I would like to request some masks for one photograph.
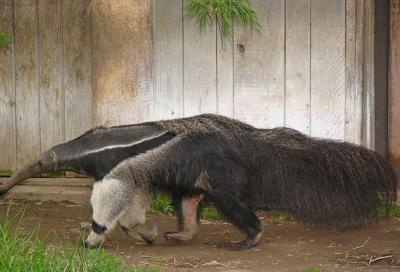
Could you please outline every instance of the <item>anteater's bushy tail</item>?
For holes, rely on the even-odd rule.
[[[56,167],[53,159],[50,154],[50,151],[47,151],[42,154],[36,159],[27,163],[15,172],[12,177],[8,178],[4,183],[0,185],[0,196],[8,192],[12,187],[16,185],[20,182],[28,178],[44,172],[54,171]]]
[[[261,196],[268,207],[289,211],[306,224],[318,227],[325,227],[337,229],[343,229],[362,226],[376,221],[379,215],[377,210],[381,207],[385,207],[396,199],[397,178],[387,159],[377,153],[356,145],[328,140],[314,139],[289,129],[277,129],[264,132],[263,138],[272,144],[271,162],[264,167],[263,190],[269,194]]]

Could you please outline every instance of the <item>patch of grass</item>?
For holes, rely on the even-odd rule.
[[[142,268],[125,268],[121,265],[121,261],[120,257],[108,254],[103,249],[93,250],[83,248],[77,245],[64,247],[62,249],[48,246],[45,241],[38,239],[36,230],[27,233],[22,227],[23,217],[23,213],[19,213],[16,219],[19,220],[16,226],[12,227],[9,218],[11,202],[5,217],[0,220],[0,271],[8,271],[19,272],[32,271],[73,272],[77,271],[88,272],[95,272],[99,271],[110,272],[123,272],[127,271],[148,272],[156,272],[157,270]]]
[[[131,272],[160,272],[162,271],[157,269],[141,268],[133,268],[135,269],[131,270]]]
[[[268,223],[271,224],[280,224],[284,222],[292,221],[293,220],[291,216],[287,213],[280,213],[275,215],[274,215],[268,219]]]
[[[171,202],[170,197],[164,194],[157,192],[155,196],[151,205],[150,209],[152,212],[159,213],[167,215],[172,215],[174,211],[174,209]],[[216,209],[209,207],[204,207],[202,210],[201,218],[208,220],[214,220],[223,218],[221,216]]]
[[[392,203],[387,205],[386,210],[384,205],[382,205],[378,208],[379,216],[382,217],[386,217],[387,215],[390,217],[400,217],[400,204],[396,203]]]
[[[305,268],[304,272],[325,272],[325,270],[317,268],[311,267],[306,269]]]
[[[220,213],[214,208],[205,207],[202,209],[202,213],[201,218],[208,220],[217,220],[222,219],[222,217]]]
[[[157,192],[154,198],[150,208],[152,212],[159,213],[167,215],[172,215],[174,210],[170,199],[168,196]]]

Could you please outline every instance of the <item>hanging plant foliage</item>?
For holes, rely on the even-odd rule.
[[[186,10],[197,18],[200,29],[203,29],[207,24],[214,25],[214,20],[218,27],[221,36],[226,37],[232,35],[233,24],[237,23],[246,28],[250,26],[250,29],[262,27],[258,21],[256,13],[251,6],[249,0],[186,0]]]

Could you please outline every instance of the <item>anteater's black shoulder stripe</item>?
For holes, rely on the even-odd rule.
[[[156,137],[143,141],[139,143],[134,146],[134,150],[132,150],[135,156],[136,155],[141,154],[158,147],[163,144],[172,139],[177,135],[171,132],[166,132]]]
[[[117,145],[115,148],[105,149],[98,152],[90,153],[85,156],[77,161],[76,167],[82,168],[83,171],[95,177],[96,181],[101,179],[107,174],[117,165],[122,161],[128,158],[144,153],[157,147],[165,143],[170,140],[176,136],[174,133],[167,131],[161,134],[153,136],[138,142],[131,145],[121,147]]]

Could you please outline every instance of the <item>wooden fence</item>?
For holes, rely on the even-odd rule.
[[[262,26],[262,30],[250,32],[235,26],[233,38],[222,40],[219,35],[217,27],[209,27],[200,32],[194,18],[185,13],[184,4],[181,0],[155,0],[153,8],[154,88],[154,119],[193,115],[205,112],[216,112],[248,122],[260,127],[288,126],[313,136],[326,137],[360,143],[369,143],[368,116],[363,121],[363,115],[373,111],[370,107],[370,82],[362,79],[369,77],[370,41],[373,37],[369,25],[373,20],[373,1],[351,0],[255,0],[251,1]]]
[[[208,112],[218,113],[240,119],[260,127],[290,126],[313,136],[334,138],[372,146],[373,108],[373,77],[370,73],[373,62],[372,38],[373,0],[251,0],[252,4],[258,15],[262,30],[250,32],[235,25],[233,38],[222,40],[216,26],[207,28],[200,32],[196,21],[184,11],[184,0],[153,0],[153,29],[149,29],[153,34],[153,73],[152,91],[146,91],[145,105],[140,106],[149,115],[145,119],[161,119],[182,117]],[[91,85],[91,46],[97,46],[91,35],[91,20],[86,0],[2,0],[0,4],[0,30],[5,30],[12,34],[12,43],[8,48],[0,50],[0,170],[12,170],[54,144],[70,139],[92,126],[92,107],[100,105],[93,105]]]
[[[86,1],[66,0],[1,0],[0,5],[0,30],[6,31],[12,35],[12,42],[10,46],[0,49],[0,170],[8,171],[35,157],[42,151],[53,145],[76,136],[91,127],[90,42],[90,19]]]

